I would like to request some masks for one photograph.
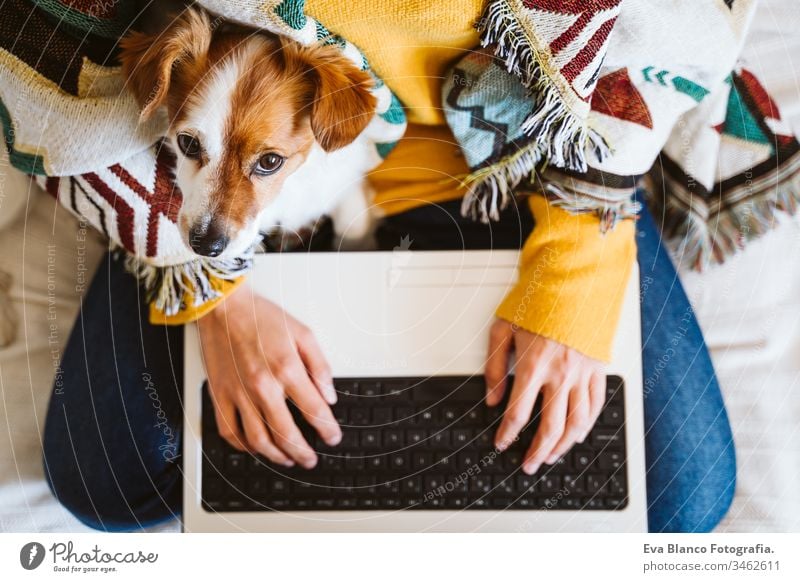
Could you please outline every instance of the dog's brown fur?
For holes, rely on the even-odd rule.
[[[189,8],[160,34],[131,33],[121,43],[121,60],[124,74],[141,107],[144,119],[150,116],[161,106],[166,106],[171,129],[178,132],[193,109],[198,107],[198,95],[213,77],[215,69],[226,59],[242,59],[241,68],[248,72],[239,78],[233,92],[224,133],[222,158],[215,161],[214,184],[209,187],[207,207],[214,221],[220,221],[231,238],[260,212],[278,193],[286,177],[304,161],[315,139],[325,151],[332,151],[351,143],[364,129],[373,115],[376,103],[370,91],[372,80],[369,74],[355,67],[336,47],[324,46],[305,47],[293,41],[227,24],[215,27],[205,11]],[[253,176],[252,166],[265,151],[275,152],[286,158],[284,169],[267,179]],[[254,36],[260,39],[259,49],[255,54],[241,50]],[[199,169],[209,162],[208,156],[201,156],[199,160],[191,160]],[[181,225],[185,230],[192,227],[187,222],[197,217],[182,217]]]

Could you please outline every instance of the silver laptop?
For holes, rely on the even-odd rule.
[[[453,497],[440,481],[452,474],[465,475],[458,467],[440,470],[438,463],[470,461],[469,439],[485,438],[498,427],[496,412],[484,431],[456,431],[443,449],[437,432],[425,426],[385,433],[384,437],[417,439],[403,462],[434,463],[430,469],[403,466],[403,484],[370,481],[370,466],[380,450],[381,433],[395,425],[360,424],[377,427],[377,452],[360,440],[366,465],[358,459],[328,451],[330,465],[335,477],[310,488],[303,473],[289,475],[256,459],[220,461],[221,450],[209,425],[208,401],[204,405],[205,375],[195,326],[187,326],[185,343],[184,530],[192,532],[382,532],[471,531],[532,532],[643,531],[647,530],[638,270],[634,269],[627,291],[609,374],[609,397],[616,407],[600,416],[618,428],[599,431],[597,438],[586,439],[597,449],[571,459],[576,466],[540,469],[536,490],[551,495],[543,501],[520,493],[512,487],[530,483],[517,466],[506,465],[507,476],[471,475],[453,481],[452,488],[464,494]],[[330,363],[339,390],[361,390],[389,399],[381,390],[407,382],[423,400],[438,388],[437,378],[455,391],[480,382],[494,309],[517,279],[518,251],[413,252],[386,252],[269,254],[258,256],[250,281],[253,287],[313,329]],[[468,401],[453,409],[436,395],[419,418],[444,420],[439,413],[459,417],[485,413],[485,404]],[[214,490],[231,488],[238,500],[227,505],[209,501],[212,479]],[[305,490],[302,499],[276,497],[275,487],[283,491],[287,481]],[[424,488],[418,502],[409,499],[406,486]],[[240,474],[252,466],[262,471],[257,478]],[[403,390],[391,392],[394,403],[402,401]],[[501,454],[491,462],[510,462]],[[407,451],[412,443],[406,442],[396,450]],[[607,458],[609,442],[616,452]],[[621,387],[612,395],[611,385]]]

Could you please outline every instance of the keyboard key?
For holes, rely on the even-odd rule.
[[[427,468],[433,464],[433,455],[430,453],[424,453],[418,452],[412,454],[412,463],[414,470],[421,470]]]
[[[408,389],[408,382],[404,381],[396,380],[389,380],[383,382],[384,394],[391,396],[399,396],[407,393]]]
[[[249,456],[244,453],[232,453],[227,455],[225,466],[226,471],[233,473],[240,473],[246,468],[247,458]]]
[[[202,495],[203,499],[217,499],[222,495],[223,495],[226,489],[226,485],[221,478],[208,478],[204,480],[202,487]]]
[[[357,431],[353,430],[344,430],[342,435],[342,439],[339,446],[342,449],[357,449],[359,446],[359,435]]]
[[[602,423],[606,425],[618,426],[622,423],[623,419],[623,410],[621,406],[607,406],[602,415]]]
[[[479,433],[475,439],[474,444],[477,447],[483,450],[491,450],[493,447],[493,433],[488,430],[484,430],[482,429]]]
[[[434,447],[438,449],[451,449],[450,436],[450,432],[444,430],[440,430],[440,431],[433,433],[429,441],[430,446]]]
[[[427,434],[425,430],[417,429],[412,429],[407,431],[406,436],[406,441],[409,446],[416,445],[421,443],[427,438]]]
[[[509,472],[515,471],[520,469],[522,462],[523,457],[521,453],[517,451],[513,450],[508,450],[500,454],[503,459],[503,467]]]
[[[247,491],[249,495],[256,498],[260,498],[267,494],[269,487],[268,479],[265,477],[255,477],[248,480],[248,484]]]
[[[273,479],[270,485],[270,489],[272,493],[278,495],[282,495],[288,493],[290,489],[290,485],[288,481],[283,479]]]
[[[361,475],[356,478],[355,483],[355,487],[360,490],[361,493],[365,493],[371,495],[375,495],[377,492],[377,480],[375,475]]]
[[[567,497],[563,498],[561,503],[561,507],[565,509],[581,509],[581,503],[579,498],[571,497]]]
[[[618,451],[609,450],[603,452],[598,459],[598,465],[600,469],[615,471],[621,468],[624,462],[624,456],[622,452]]]
[[[621,447],[622,443],[622,432],[617,430],[609,429],[594,429],[590,435],[592,446],[601,449],[604,447]]]
[[[455,421],[459,416],[458,410],[450,406],[443,408],[442,413],[442,418],[445,423],[451,423]]]
[[[343,406],[339,405],[340,406],[334,406],[332,411],[337,422],[341,425],[349,425],[348,409]]]
[[[444,476],[440,475],[427,475],[424,479],[424,487],[426,493],[433,493],[437,491],[440,487],[444,488],[445,484],[445,480]]]
[[[565,474],[563,477],[563,481],[565,489],[571,494],[579,494],[584,492],[584,476],[580,475],[570,474]]]
[[[376,430],[369,430],[365,431],[362,431],[360,439],[362,447],[369,449],[379,448],[381,444],[381,436],[380,431]]]
[[[349,493],[352,491],[354,484],[354,480],[351,476],[345,475],[337,475],[331,478],[331,484],[332,488],[339,491],[343,493]]]
[[[391,468],[397,470],[402,469],[406,469],[409,464],[408,457],[406,453],[396,453],[392,455],[391,454],[389,462]]]
[[[401,406],[396,408],[394,413],[395,421],[399,423],[412,424],[415,422],[415,414],[416,412],[414,408],[410,407]]]
[[[428,425],[435,422],[435,414],[432,409],[428,408],[420,413],[420,423]]]
[[[370,423],[369,418],[369,411],[365,408],[355,407],[350,409],[349,416],[349,424],[353,426],[365,426]]]
[[[386,467],[386,456],[382,455],[378,455],[365,458],[365,466],[367,470],[374,471],[380,471]]]
[[[550,473],[547,473],[541,477],[538,483],[539,485],[539,490],[543,493],[556,493],[561,487],[561,476]]]
[[[620,476],[616,475],[612,475],[609,480],[607,485],[609,493],[615,496],[622,495],[626,494],[626,486],[624,478]]]
[[[582,508],[585,509],[592,509],[596,510],[599,509],[603,509],[603,500],[599,497],[594,497],[590,498],[584,498]]]
[[[464,429],[457,429],[452,432],[453,444],[456,447],[462,447],[468,444],[471,440],[471,431]]]
[[[475,425],[481,425],[485,424],[485,409],[482,407],[476,407],[471,409],[467,413],[467,420],[470,424]]]
[[[588,493],[593,494],[600,492],[603,490],[605,483],[605,476],[598,474],[588,474],[586,480],[586,488]]]
[[[396,480],[383,480],[383,484],[381,487],[382,495],[387,496],[397,496],[401,491],[401,485],[400,481]]]
[[[457,455],[457,466],[462,470],[468,471],[471,470],[476,470],[478,465],[477,464],[479,459],[476,453],[468,452],[462,452]]]
[[[402,480],[401,488],[402,493],[411,494],[417,494],[422,493],[422,478],[418,476],[413,477],[408,477]]]
[[[343,466],[343,462],[341,456],[327,455],[320,455],[320,464],[325,470],[332,471],[337,471],[342,470]]]
[[[373,409],[373,421],[374,425],[379,426],[392,423],[394,420],[394,416],[391,407],[378,407]]]
[[[492,489],[491,479],[487,476],[477,476],[470,479],[469,486],[469,491],[477,493],[489,493]]]
[[[405,440],[404,436],[403,431],[394,429],[384,431],[384,447],[390,450],[394,450],[405,446]]]
[[[381,394],[381,382],[372,382],[362,381],[360,383],[359,392],[360,396],[371,398],[375,398]],[[364,403],[368,405],[370,403]]]
[[[589,467],[592,461],[592,455],[582,452],[575,455],[573,465],[579,472]]]
[[[516,492],[513,476],[495,476],[493,480],[494,488],[499,492],[512,495]]]
[[[517,487],[518,491],[522,494],[529,493],[533,493],[537,490],[536,487],[536,477],[523,474],[516,476]]]
[[[455,463],[455,459],[454,455],[447,453],[436,453],[434,457],[434,465],[440,469],[438,470],[449,470],[454,467]]]
[[[350,471],[356,471],[364,469],[364,458],[360,456],[354,455],[346,454],[344,460],[344,469]]]
[[[628,498],[616,497],[610,497],[604,499],[604,505],[606,509],[616,510],[623,509],[627,506],[628,502]]]

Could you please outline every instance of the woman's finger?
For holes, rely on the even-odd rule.
[[[342,435],[341,430],[333,415],[332,411],[310,379],[305,375],[305,371],[295,372],[292,378],[283,378],[287,383],[286,392],[306,419],[316,430],[325,443],[330,446],[335,446],[341,441]]]
[[[322,396],[329,405],[336,404],[337,396],[330,367],[312,331],[298,323],[294,334],[299,355],[305,365],[309,375]]]
[[[496,434],[495,445],[498,450],[505,450],[516,439],[529,421],[546,372],[545,368],[538,365],[538,360],[530,357],[518,363],[512,389],[502,422]]]
[[[545,462],[552,465],[567,452],[577,441],[581,440],[587,430],[587,425],[589,420],[590,398],[588,386],[589,382],[589,375],[585,375],[580,384],[569,391],[567,416],[564,433],[554,447],[552,452]]]
[[[244,431],[245,436],[250,449],[262,455],[274,463],[290,467],[296,464],[284,454],[274,443],[269,433],[264,420],[252,402],[245,397],[238,404],[238,409]]]
[[[235,404],[222,395],[216,395],[214,390],[209,390],[213,402],[215,417],[219,434],[223,439],[235,448],[243,452],[247,451],[247,445],[239,425]]]
[[[275,385],[260,390],[261,400],[260,405],[266,419],[274,443],[288,456],[303,467],[309,469],[314,467],[317,462],[317,457],[312,447],[308,444],[297,426],[287,405],[283,391],[279,386]]]
[[[535,436],[523,462],[523,471],[528,474],[534,474],[552,452],[553,448],[563,434],[566,423],[569,393],[565,391],[551,388],[548,384],[543,391],[543,398],[541,420]]]
[[[495,407],[502,399],[506,391],[509,357],[512,345],[513,331],[511,325],[506,322],[497,320],[493,325],[490,331],[487,359],[485,367],[486,397],[486,405]]]

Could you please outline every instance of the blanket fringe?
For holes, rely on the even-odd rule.
[[[636,200],[633,195],[621,197],[617,200],[611,200],[588,195],[569,190],[553,182],[547,182],[544,189],[546,196],[552,206],[561,208],[573,214],[592,213],[596,214],[599,220],[601,233],[606,233],[612,230],[620,220],[629,219],[636,219],[641,209],[641,203]]]
[[[193,296],[193,305],[197,307],[222,295],[214,286],[213,280],[233,280],[244,274],[252,268],[255,245],[240,256],[223,259],[199,257],[195,260],[176,265],[158,266],[148,263],[133,255],[126,252],[122,247],[115,245],[114,252],[125,255],[125,269],[135,276],[145,288],[147,300],[167,316],[174,316],[184,308],[187,294]]]
[[[521,181],[531,177],[541,160],[541,152],[537,146],[533,145],[522,149],[498,163],[479,170],[467,177],[465,181],[469,189],[463,200],[461,209],[462,215],[486,223],[492,220],[497,221],[501,210],[507,206],[513,195],[513,190]]]
[[[612,152],[605,138],[569,109],[546,68],[539,58],[517,17],[506,0],[489,1],[478,26],[483,47],[494,45],[494,54],[503,60],[508,72],[518,76],[535,100],[535,107],[521,127],[526,135],[536,137],[545,147],[543,154],[548,163],[558,167],[585,173],[588,167],[586,155],[589,150],[600,163]]]
[[[762,236],[774,228],[780,214],[795,216],[800,202],[800,170],[778,184],[742,202],[732,205],[713,217],[681,204],[674,196],[667,195],[654,203],[657,212],[662,212],[666,218],[665,223],[673,226],[666,234],[677,257],[696,271],[702,271],[709,265],[720,265],[744,248],[746,243]]]
[[[532,144],[488,167],[476,171],[467,179],[471,186],[465,198],[461,213],[484,221],[496,220],[510,198],[511,192],[523,179],[532,178],[536,167],[542,162],[573,171],[586,172],[588,168],[587,152],[591,152],[600,163],[611,154],[611,148],[605,139],[582,119],[570,111],[558,89],[547,73],[512,9],[505,0],[497,0],[489,2],[478,25],[482,46],[494,46],[494,54],[503,61],[508,72],[517,76],[526,88],[534,101],[534,108],[520,127],[525,136],[536,138]]]

